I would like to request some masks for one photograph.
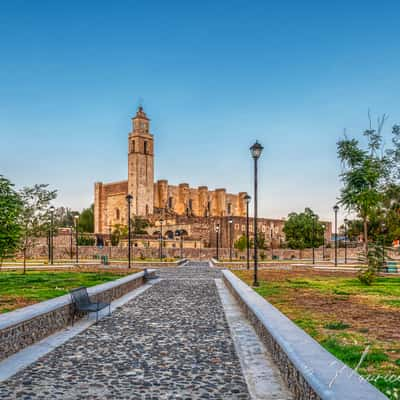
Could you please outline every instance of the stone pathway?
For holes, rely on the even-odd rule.
[[[162,280],[108,317],[70,340],[0,385],[0,399],[198,399],[246,399],[250,398],[231,336],[214,280],[220,276],[220,272],[203,264],[190,264],[189,266],[163,269],[159,274]]]

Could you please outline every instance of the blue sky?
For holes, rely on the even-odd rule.
[[[194,186],[206,184],[211,188],[226,187],[230,192],[251,191],[252,166],[248,148],[257,138],[265,147],[260,163],[260,215],[279,218],[308,206],[325,218],[332,218],[331,210],[340,188],[335,144],[345,127],[349,135],[359,135],[366,126],[368,107],[375,116],[386,112],[390,116],[386,126],[388,141],[391,124],[400,122],[399,98],[400,88],[399,60],[400,2],[337,1],[333,2],[308,1],[168,1],[0,1],[0,171],[18,186],[46,183],[59,190],[57,204],[78,208],[88,206],[93,200],[93,182],[127,179],[127,135],[130,129],[130,119],[141,100],[151,120],[156,143],[156,179],[167,178],[171,183],[188,182]]]

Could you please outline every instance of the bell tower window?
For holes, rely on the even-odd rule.
[[[146,141],[144,141],[144,154],[148,154],[148,142]]]

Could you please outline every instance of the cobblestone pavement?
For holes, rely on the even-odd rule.
[[[214,279],[220,272],[202,265],[166,269],[158,274],[163,279],[137,298],[77,336],[0,385],[0,399],[225,399],[249,399],[248,391],[234,347]]]

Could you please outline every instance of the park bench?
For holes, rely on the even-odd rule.
[[[103,309],[107,307],[109,308],[109,315],[111,314],[110,310],[110,306],[111,300],[108,302],[92,302],[88,294],[86,287],[80,287],[70,291],[71,296],[73,305],[72,324],[73,326],[75,314],[81,312],[85,312],[89,314],[91,312],[96,312],[96,324],[98,321],[98,312]]]

